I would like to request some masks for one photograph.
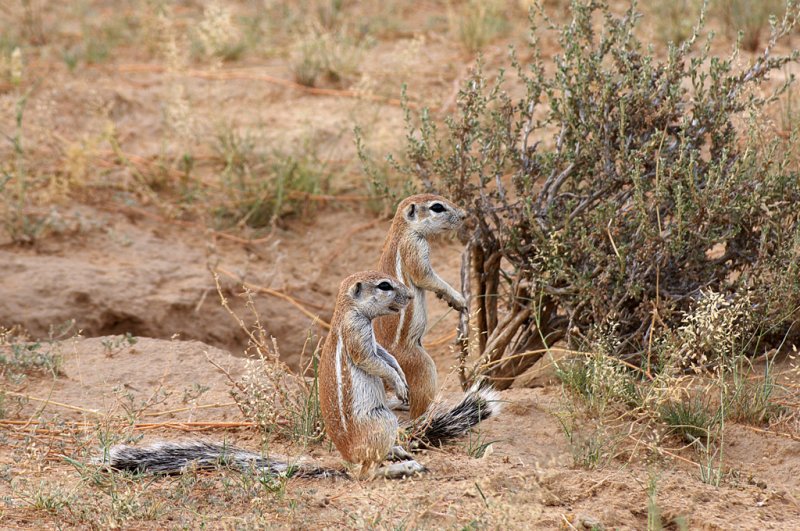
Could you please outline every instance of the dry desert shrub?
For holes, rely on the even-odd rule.
[[[642,366],[655,343],[676,333],[684,316],[709,289],[729,301],[747,300],[750,323],[762,341],[749,343],[750,353],[760,353],[792,331],[800,301],[800,224],[794,204],[800,197],[796,171],[791,165],[791,143],[770,134],[761,113],[789,84],[763,95],[759,85],[771,73],[798,59],[798,52],[777,56],[776,43],[794,29],[799,8],[790,1],[786,17],[776,24],[763,53],[741,67],[737,49],[728,57],[713,57],[700,39],[702,20],[688,39],[660,59],[634,35],[639,16],[633,4],[622,16],[614,15],[604,3],[572,2],[570,21],[553,27],[562,51],[547,65],[538,48],[539,17],[532,17],[532,47],[524,63],[512,52],[510,65],[526,88],[523,97],[510,96],[503,71],[492,81],[479,66],[458,95],[458,109],[439,124],[428,111],[407,113],[407,148],[395,171],[461,203],[471,214],[472,226],[463,234],[462,287],[470,302],[469,319],[461,315],[463,385],[482,374],[504,389],[561,339],[573,350],[586,349],[603,323],[615,322],[618,339],[613,355],[632,365]]]

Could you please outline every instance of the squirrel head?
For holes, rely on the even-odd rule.
[[[404,223],[409,230],[416,234],[425,238],[446,232],[458,229],[466,218],[466,213],[444,197],[432,194],[419,194],[407,198],[399,204],[394,220],[399,223]]]
[[[394,277],[377,271],[365,271],[351,275],[342,281],[339,292],[339,304],[343,302],[354,308],[361,314],[371,320],[381,316],[399,312],[406,306],[414,296],[411,290]]]

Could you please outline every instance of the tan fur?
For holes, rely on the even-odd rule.
[[[398,433],[398,420],[387,407],[382,380],[393,382],[399,397],[406,398],[408,390],[404,375],[390,354],[379,355],[371,321],[376,317],[398,311],[405,307],[412,296],[411,292],[391,275],[373,271],[353,274],[341,283],[331,324],[331,330],[324,344],[319,367],[319,395],[326,431],[336,447],[347,461],[361,465],[360,477],[364,479],[373,475],[376,467],[386,458],[395,443]],[[377,287],[387,281],[393,288],[388,292]]]
[[[437,385],[436,365],[421,345],[427,319],[425,297],[425,291],[432,291],[459,312],[467,308],[462,295],[439,277],[430,264],[428,239],[438,234],[457,229],[465,218],[465,213],[444,197],[431,194],[421,194],[406,198],[398,207],[383,247],[379,268],[383,273],[397,276],[415,295],[413,303],[403,312],[376,319],[374,326],[378,343],[387,347],[395,356],[407,378],[410,390],[409,401],[411,418],[417,418],[427,410],[435,396]],[[442,214],[434,212],[429,208],[437,202],[447,209]]]

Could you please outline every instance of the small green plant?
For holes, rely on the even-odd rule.
[[[23,79],[24,71],[24,63],[21,48],[16,46],[6,51],[3,46],[0,46],[0,80],[7,82],[13,85],[19,85]]]
[[[41,481],[36,485],[32,485],[26,482],[18,483],[12,481],[12,489],[16,496],[32,509],[46,512],[52,515],[58,515],[67,510],[75,500],[75,496],[64,489],[61,485],[53,484],[47,481]]]
[[[101,343],[104,349],[105,355],[110,357],[119,352],[134,345],[138,342],[138,339],[129,332],[126,332],[124,335],[116,336],[102,340]]]
[[[299,40],[291,57],[291,68],[296,81],[303,85],[312,87],[323,81],[339,86],[346,85],[356,77],[363,52],[360,44],[354,39],[342,31],[332,33],[312,31]]]
[[[717,487],[720,487],[723,477],[723,452],[721,443],[714,442],[710,440],[702,441],[697,439],[695,446],[698,454],[701,458],[700,467],[700,480],[704,483]]]
[[[727,414],[725,397],[727,388],[725,378],[724,371],[718,370],[716,374],[714,390],[717,394],[720,403],[715,430],[715,436],[709,436],[705,440],[695,439],[692,443],[701,458],[700,467],[700,479],[705,483],[719,487],[723,478],[725,430],[725,423]]]
[[[35,180],[29,169],[25,148],[23,132],[23,121],[30,91],[28,91],[17,100],[15,107],[15,128],[13,136],[7,137],[13,148],[13,155],[0,162],[0,190],[2,199],[0,215],[3,219],[4,228],[14,242],[20,244],[32,244],[41,236],[48,226],[48,217],[31,211],[32,191],[35,185]]]
[[[504,5],[496,0],[469,0],[459,9],[450,13],[450,29],[456,34],[459,41],[464,48],[471,52],[478,52],[507,29],[508,23],[504,17]]]
[[[294,473],[291,468],[284,474],[274,474],[265,469],[253,468],[243,470],[239,476],[240,484],[240,488],[243,492],[245,496],[252,498],[258,496],[261,491],[274,495],[279,499],[285,497],[288,481]]]
[[[713,407],[703,395],[699,395],[683,400],[667,402],[661,405],[659,413],[660,420],[676,434],[686,441],[691,443],[698,440],[705,441],[713,437],[713,431],[719,420],[719,413],[718,408]]]
[[[246,40],[234,23],[232,13],[224,6],[215,1],[209,3],[205,8],[203,18],[198,25],[196,32],[196,41],[199,48],[205,55],[227,61],[233,61],[239,59],[246,49]]]
[[[69,505],[70,500],[63,491],[57,488],[52,488],[46,487],[44,482],[41,482],[38,488],[31,493],[31,504],[34,509],[45,511],[52,514],[59,514],[63,509]]]
[[[283,217],[300,214],[306,216],[313,213],[314,203],[307,200],[309,195],[318,194],[327,189],[330,176],[324,163],[319,159],[310,142],[297,152],[259,151],[256,139],[251,135],[238,132],[231,127],[226,127],[218,136],[215,148],[219,159],[223,165],[220,175],[221,182],[227,193],[221,204],[214,211],[218,225],[259,228],[271,226]]]
[[[571,356],[555,363],[555,374],[566,391],[581,398],[589,409],[595,413],[602,414],[610,404],[616,404],[629,405],[637,400],[637,391],[635,383],[632,377],[623,365],[616,359],[598,350],[584,355]]]
[[[484,435],[479,431],[476,432],[470,431],[465,447],[466,453],[471,457],[477,459],[483,458],[486,455],[487,449],[488,451],[497,440],[493,440],[487,441]]]
[[[652,4],[652,13],[657,32],[660,38],[665,44],[670,43],[678,45],[692,37],[695,24],[700,13],[701,0],[675,0],[668,2],[657,2]]]
[[[186,404],[194,402],[204,394],[210,390],[211,388],[208,386],[195,382],[190,387],[183,389],[183,394],[181,399],[181,403]]]
[[[253,318],[253,324],[249,327],[231,308],[215,275],[217,289],[222,305],[248,336],[248,346],[245,353],[248,357],[244,373],[241,378],[235,379],[223,368],[208,360],[227,376],[231,384],[231,395],[244,416],[258,426],[265,444],[273,434],[304,444],[320,442],[325,434],[318,395],[318,367],[321,339],[312,353],[306,372],[310,371],[312,375],[308,379],[294,373],[281,360],[277,342],[263,328],[250,291],[245,291],[246,305]],[[301,355],[301,359],[312,339],[309,333]]]
[[[773,395],[778,387],[775,380],[774,369],[774,354],[771,358],[767,356],[764,363],[763,375],[754,374],[755,370],[751,361],[744,356],[740,356],[732,362],[729,372],[731,381],[728,388],[726,408],[729,420],[757,425],[763,424],[780,415],[784,408],[775,403]]]
[[[310,4],[312,15],[315,15],[316,19],[320,26],[329,30],[335,29],[341,26],[344,15],[343,9],[345,4],[344,0],[312,0]]]
[[[565,436],[568,444],[573,461],[573,466],[591,470],[603,468],[613,457],[618,444],[617,438],[607,430],[605,426],[599,425],[588,431],[579,431],[576,426],[576,414],[572,410],[555,414]]]
[[[61,352],[61,345],[56,341],[31,341],[28,337],[16,330],[8,330],[0,329],[0,374],[12,380],[18,380],[29,374],[39,373],[56,377],[62,374],[63,364],[63,356]]]
[[[65,457],[65,461],[74,467],[80,478],[82,486],[91,487],[92,501],[82,500],[75,509],[69,511],[71,516],[81,518],[88,518],[93,521],[97,522],[97,510],[102,508],[102,520],[105,525],[118,528],[122,523],[134,520],[156,520],[167,512],[167,504],[163,497],[155,493],[152,488],[159,478],[155,476],[146,476],[136,473],[109,470],[99,464],[87,464],[85,460]],[[193,477],[190,470],[184,475],[188,478]]]
[[[656,474],[651,471],[646,490],[647,492],[647,527],[648,531],[661,531],[663,528],[660,506],[658,504],[657,492],[658,478]]]
[[[157,405],[164,403],[172,394],[170,391],[165,390],[160,386],[149,396],[142,398],[137,397],[131,390],[124,386],[116,386],[113,390],[116,399],[119,406],[123,411],[127,420],[131,426],[135,424],[141,415],[147,410]]]
[[[77,15],[81,18],[80,33],[80,40],[61,49],[61,58],[71,71],[81,64],[97,64],[105,62],[111,57],[115,49],[123,44],[133,42],[137,33],[136,22],[127,16],[112,17],[98,25],[89,23],[90,13],[82,6],[77,8]]]
[[[782,0],[715,0],[714,5],[716,13],[722,22],[730,38],[741,38],[741,45],[745,50],[753,52],[758,50],[762,43],[763,36],[769,32],[771,18],[781,16],[788,5]]]

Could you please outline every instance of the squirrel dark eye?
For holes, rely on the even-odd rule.
[[[391,284],[388,282],[384,281],[379,284],[378,284],[377,288],[383,291],[391,291],[393,288]]]
[[[430,206],[430,210],[436,213],[440,213],[445,211],[446,210],[444,206],[442,204],[438,203],[434,203],[434,204]]]

